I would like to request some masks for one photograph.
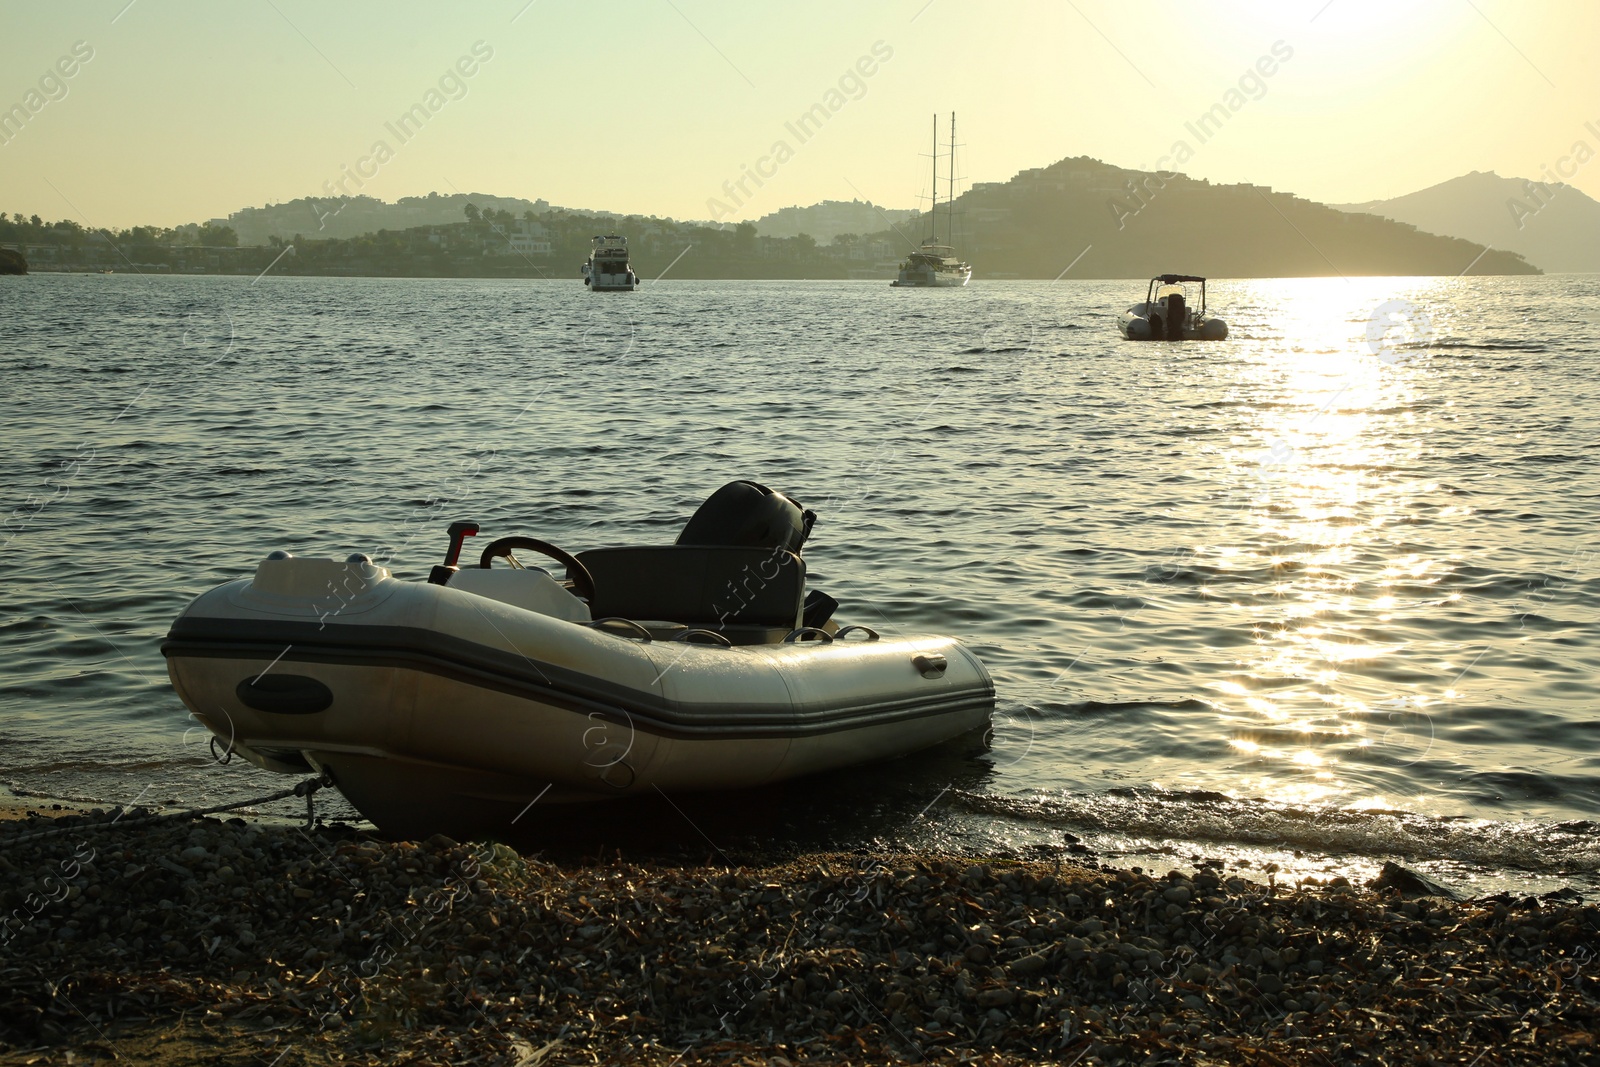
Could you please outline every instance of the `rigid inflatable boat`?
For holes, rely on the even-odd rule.
[[[1131,340],[1225,340],[1229,334],[1225,321],[1206,314],[1205,277],[1164,274],[1151,279],[1145,301],[1131,306],[1119,317],[1118,326],[1123,338]],[[1196,293],[1187,287],[1198,282],[1198,304],[1195,300]]]
[[[737,789],[907,754],[984,727],[994,705],[994,687],[982,663],[951,637],[884,636],[865,626],[836,626],[832,598],[805,590],[806,565],[799,554],[815,517],[788,498],[752,482],[734,482],[708,498],[673,545],[595,549],[573,555],[533,537],[504,537],[486,545],[474,567],[459,564],[464,540],[478,531],[476,523],[452,523],[447,557],[425,582],[399,580],[361,553],[342,560],[268,555],[253,574],[202,594],[178,617],[162,647],[173,684],[190,711],[215,735],[213,747],[282,773],[324,772],[362,814],[394,837],[504,835],[530,806],[625,797],[643,792]],[[533,551],[565,567],[565,582],[516,558]]]

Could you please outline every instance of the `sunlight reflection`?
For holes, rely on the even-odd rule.
[[[1408,299],[1423,303],[1431,281],[1417,279],[1358,279],[1348,282],[1254,282],[1286,316],[1273,323],[1274,342],[1240,354],[1230,400],[1255,415],[1255,429],[1230,458],[1239,522],[1217,528],[1224,540],[1194,549],[1212,570],[1200,594],[1233,603],[1239,627],[1250,639],[1231,678],[1213,683],[1224,736],[1241,761],[1235,765],[1237,794],[1283,802],[1385,807],[1388,801],[1362,776],[1381,778],[1385,761],[1417,758],[1421,701],[1411,689],[1395,690],[1408,642],[1387,627],[1451,571],[1449,562],[1423,554],[1406,541],[1406,525],[1427,485],[1407,478],[1425,440],[1427,368],[1423,353],[1401,346],[1376,359],[1364,336],[1365,318],[1384,301]],[[1342,777],[1329,769],[1350,757]]]

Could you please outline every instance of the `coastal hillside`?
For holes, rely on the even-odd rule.
[[[1229,277],[1369,275],[1537,274],[1539,270],[1520,256],[1459,238],[1426,232],[1409,223],[1343,211],[1254,184],[1216,185],[1179,174],[1128,170],[1082,156],[1022,173],[1005,183],[980,183],[958,198],[950,223],[941,210],[936,229],[942,241],[952,227],[957,250],[975,266],[975,277],[1053,278],[1080,255],[1071,277],[1145,277],[1167,271]],[[918,242],[926,233],[908,232]]]
[[[890,280],[900,259],[934,231],[973,264],[976,280],[1055,279],[1070,267],[1072,278],[1143,278],[1166,271],[1222,277],[1537,274],[1541,271],[1518,254],[1368,213],[1349,213],[1256,185],[1216,185],[1174,173],[1154,174],[1078,157],[1019,174],[1005,183],[979,183],[931,218],[859,203],[828,203],[781,213],[784,235],[768,234],[754,223],[719,224],[553,208],[546,202],[472,194],[408,198],[392,205],[364,196],[341,201],[300,200],[172,229],[90,230],[73,221],[0,216],[0,244],[22,252],[36,271],[108,269],[146,273],[259,273],[434,277],[575,277],[596,233],[627,235],[635,267],[644,279],[685,278]],[[797,228],[802,221],[826,225],[826,238]],[[838,232],[853,219],[857,232]]]
[[[1343,211],[1368,213],[1410,224],[1433,233],[1448,234],[1517,253],[1546,272],[1600,272],[1600,203],[1573,187],[1561,182],[1502,177],[1493,172],[1473,172],[1397,198],[1338,206]]]
[[[13,246],[39,272],[111,271],[144,274],[249,274],[402,277],[505,277],[577,279],[594,234],[627,234],[633,265],[648,282],[669,274],[677,278],[825,279],[858,276],[868,256],[879,258],[893,254],[889,244],[848,235],[822,246],[808,235],[762,238],[750,222],[726,228],[633,216],[604,215],[553,210],[537,216],[530,208],[520,218],[507,209],[483,208],[470,198],[451,222],[335,238],[325,236],[312,226],[257,246],[240,241],[231,226],[137,227],[121,230],[89,229],[70,219],[51,222],[38,218],[0,217],[0,247]]]
[[[976,279],[1054,278],[1073,262],[1072,277],[1145,277],[1166,269],[1231,277],[1377,275],[1532,274],[1540,270],[1505,244],[1439,234],[1418,223],[1347,212],[1254,184],[1217,185],[1180,174],[1137,171],[1078,156],[1022,173],[1005,182],[979,183],[938,212],[938,219],[854,201],[785,208],[744,227],[551,208],[546,202],[473,195],[410,197],[391,206],[364,196],[340,203],[299,201],[270,210],[278,240],[354,237],[369,245],[379,229],[396,233],[460,223],[468,203],[491,217],[513,218],[551,236],[551,264],[541,259],[545,245],[525,246],[518,258],[498,263],[492,234],[484,249],[491,262],[450,264],[449,273],[570,273],[569,260],[586,252],[587,231],[606,225],[630,235],[643,277],[650,278],[691,244],[695,249],[672,272],[682,278],[891,277],[894,262],[929,235],[930,225],[974,265]],[[266,209],[248,209],[228,217],[242,244],[250,244]],[[379,273],[430,273],[441,269],[388,256]],[[321,259],[340,270],[359,265]],[[378,242],[396,250],[394,237]]]
[[[386,230],[396,231],[461,222],[468,202],[481,210],[507,211],[519,217],[530,211],[540,215],[553,209],[547,201],[471,193],[433,194],[401,198],[392,204],[367,195],[336,195],[325,197],[304,197],[278,204],[244,208],[223,219],[212,220],[213,225],[233,228],[241,245],[267,245],[275,238],[287,242],[298,233],[319,239],[353,238]]]
[[[803,233],[821,243],[830,243],[839,235],[869,233],[887,226],[903,226],[920,213],[914,210],[886,209],[869,201],[853,200],[849,201],[826,201],[805,207],[797,206],[786,207],[758,218],[754,224],[760,236],[781,237],[796,237]]]

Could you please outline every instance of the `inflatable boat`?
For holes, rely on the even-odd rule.
[[[224,755],[237,755],[264,769],[292,774],[321,772],[379,829],[396,837],[505,835],[532,805],[575,803],[662,792],[738,789],[911,753],[977,730],[989,722],[995,691],[984,666],[952,637],[888,635],[832,621],[833,598],[806,590],[802,549],[815,516],[784,495],[745,480],[724,486],[701,506],[674,545],[594,549],[573,555],[534,537],[510,536],[489,542],[473,565],[460,564],[465,539],[478,533],[476,523],[452,523],[445,561],[424,581],[403,581],[361,553],[340,559],[297,558],[275,551],[245,577],[199,595],[176,620],[162,647],[173,686]],[[536,552],[564,567],[565,579],[517,559]]]
[[[1227,324],[1219,318],[1206,315],[1205,277],[1165,274],[1151,279],[1145,301],[1131,306],[1119,317],[1118,326],[1123,338],[1131,340],[1225,340],[1229,334]],[[1197,293],[1192,287],[1197,283]]]

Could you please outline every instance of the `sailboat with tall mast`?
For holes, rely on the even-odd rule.
[[[972,267],[958,256],[953,248],[955,115],[951,114],[949,191],[946,215],[946,243],[939,244],[937,230],[938,115],[933,116],[933,174],[932,201],[929,217],[929,235],[918,249],[912,252],[900,266],[898,277],[891,285],[895,287],[963,287],[970,281]]]

